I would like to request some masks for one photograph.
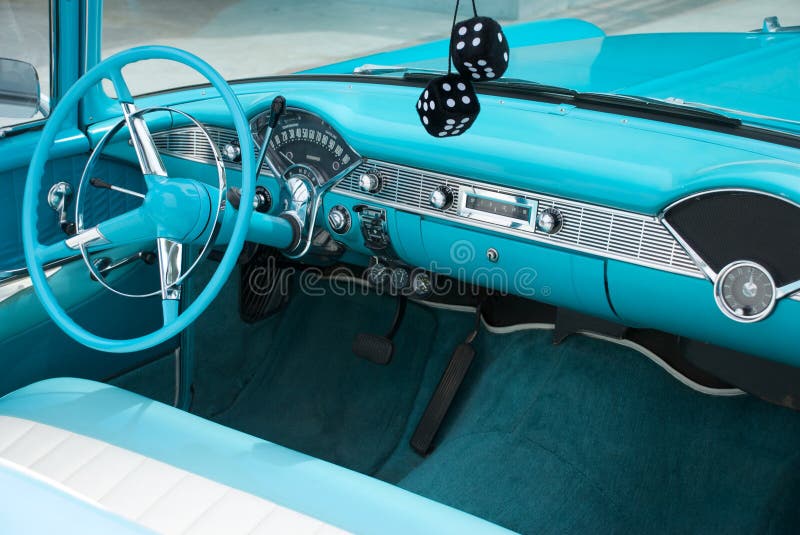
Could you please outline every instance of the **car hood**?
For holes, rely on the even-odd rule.
[[[800,88],[800,33],[700,33],[648,34],[606,36],[596,27],[586,22],[566,19],[508,26],[506,33],[513,50],[506,78],[517,78],[589,92],[607,92],[661,98],[670,97],[744,111],[750,114],[778,117],[800,122],[800,108],[797,104]],[[367,63],[408,66],[412,68],[446,69],[447,40],[361,58],[315,70],[311,72],[351,73],[354,67]],[[800,126],[780,123],[782,129],[798,131]],[[767,122],[762,118],[751,117],[752,121]]]

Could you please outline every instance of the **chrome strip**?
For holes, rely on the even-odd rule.
[[[0,303],[33,286],[31,277],[27,276],[22,277],[18,276],[11,277],[7,280],[0,282]],[[44,270],[45,278],[49,278],[56,273],[61,270],[62,266],[60,265]]]
[[[662,210],[658,217],[661,223],[682,246],[695,264],[705,275],[707,279],[716,285],[719,274],[715,273],[702,258],[668,222],[665,217],[671,209],[691,199],[710,194],[731,192],[736,193],[750,193],[773,198],[787,203],[799,209],[800,205],[791,199],[772,193],[748,188],[715,188],[699,191],[683,197],[675,201]],[[800,279],[776,289],[776,299],[788,298],[800,302]],[[725,314],[730,316],[724,309]]]
[[[405,211],[442,219],[577,251],[698,278],[704,278],[684,249],[672,237],[656,217],[488,184],[443,174],[375,160],[366,160],[331,190],[353,198],[393,207]],[[562,230],[555,234],[549,235],[537,229],[517,229],[459,216],[460,198],[455,198],[452,206],[442,212],[427,205],[428,193],[440,186],[449,186],[456,197],[462,197],[462,188],[476,188],[538,204],[536,218],[546,209],[555,208],[562,212],[564,219]],[[374,194],[363,193],[359,188],[358,177],[368,171],[380,172],[384,184],[382,190]]]
[[[195,126],[186,126],[153,133],[153,139],[158,150],[162,154],[200,163],[216,164],[216,159],[213,150],[208,144],[201,130]],[[219,127],[205,126],[206,131],[221,152],[225,145],[238,140],[237,131]],[[266,176],[274,176],[268,165],[264,161],[258,174]],[[226,159],[224,163],[226,168],[240,170],[242,165],[237,162],[232,162]],[[258,157],[258,149],[254,148],[254,156]]]

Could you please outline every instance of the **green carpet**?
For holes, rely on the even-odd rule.
[[[194,412],[241,430],[385,480],[412,491],[526,533],[601,532],[675,532],[792,533],[800,530],[800,414],[747,397],[716,398],[694,392],[632,349],[576,335],[554,347],[546,330],[500,335],[482,333],[476,341],[477,357],[443,428],[434,453],[422,460],[407,444],[455,345],[464,339],[473,324],[471,315],[410,306],[398,338],[395,360],[385,368],[353,357],[349,346],[357,331],[380,333],[386,329],[393,313],[393,300],[374,296],[328,297],[295,296],[287,311],[256,326],[242,326],[237,314],[230,287],[197,326],[198,370]]]
[[[374,472],[391,453],[402,436],[421,380],[436,326],[436,315],[420,305],[410,304],[397,338],[394,358],[390,366],[380,366],[354,356],[351,351],[352,341],[358,332],[383,333],[389,328],[394,314],[394,299],[374,296],[336,297],[316,297],[297,292],[290,307],[278,317],[266,321],[261,336],[247,336],[250,350],[260,351],[259,368],[227,409],[209,416],[221,423],[333,462],[366,473]],[[198,331],[198,348],[206,347],[206,332]],[[208,382],[202,390],[214,390],[214,385]]]
[[[514,530],[530,533],[607,532],[798,532],[800,415],[748,397],[714,398],[691,391],[634,351],[601,341],[575,336],[554,348],[547,332],[523,332],[504,336],[489,335],[479,338],[479,356],[453,418],[436,450],[398,482],[402,487],[495,521]]]

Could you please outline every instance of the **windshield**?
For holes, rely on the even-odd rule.
[[[632,95],[714,110],[747,122],[794,132],[800,131],[800,108],[795,104],[800,93],[800,33],[790,26],[800,24],[800,3],[795,0],[702,0],[662,2],[587,0],[580,2],[554,3],[548,12],[535,0],[477,1],[479,14],[496,18],[502,23],[512,49],[507,78],[559,86],[584,92]],[[154,1],[105,0],[103,8],[103,57],[138,44],[164,44],[186,49],[207,60],[229,80],[302,72],[348,74],[365,64],[434,71],[447,69],[447,44],[455,3],[389,0],[326,1],[318,0],[273,1],[232,0],[198,4],[191,0]],[[140,94],[204,82],[191,70],[165,62],[161,68],[142,64],[129,67],[126,73],[134,93]],[[403,76],[401,70],[378,70],[370,76]],[[459,19],[472,17],[470,2],[463,2]],[[554,20],[566,18],[581,19],[591,24]],[[557,9],[565,4],[581,4],[575,8]]]

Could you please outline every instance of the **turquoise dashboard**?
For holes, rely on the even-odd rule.
[[[741,137],[724,132],[555,103],[483,94],[481,118],[466,136],[434,140],[421,128],[413,106],[420,86],[343,77],[291,77],[237,84],[235,88],[256,131],[276,94],[285,95],[290,110],[279,125],[270,153],[280,175],[289,164],[302,163],[314,168],[328,187],[317,213],[315,241],[333,244],[323,254],[309,254],[304,261],[336,261],[366,266],[380,257],[449,277],[638,328],[654,329],[776,361],[800,366],[796,325],[800,317],[800,263],[793,252],[800,241],[800,152],[796,147]],[[148,121],[156,143],[171,173],[216,180],[215,152],[198,129],[176,114],[161,114]],[[236,136],[223,103],[207,90],[195,89],[143,99],[143,106],[169,103],[203,123],[225,165],[230,185],[237,183]],[[269,200],[265,214],[280,214],[281,179],[265,164],[257,181]],[[113,123],[97,123],[89,133],[95,144]],[[248,239],[270,244],[268,236],[258,236],[257,212]],[[126,148],[112,144],[105,151],[112,156],[131,158]],[[731,288],[741,288],[747,299],[737,298]]]

